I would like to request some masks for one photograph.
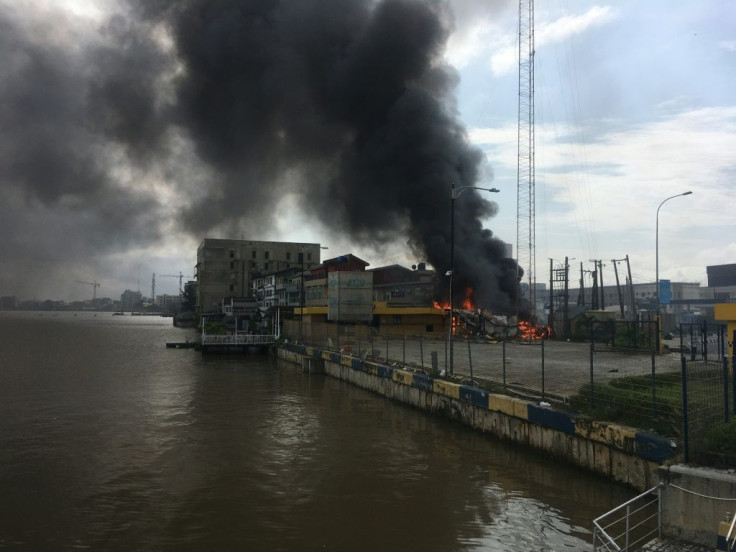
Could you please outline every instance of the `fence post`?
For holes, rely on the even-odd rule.
[[[423,370],[424,368],[423,347],[423,338],[424,337],[420,336],[419,345],[420,343],[420,354],[421,366]]]
[[[728,359],[725,355],[722,360],[723,368],[723,383],[724,405],[724,422],[728,424],[729,416],[729,406],[728,371]]]
[[[503,383],[504,391],[507,391],[506,384],[506,337],[504,334],[504,338],[502,342],[502,371]],[[735,385],[736,388],[736,382]]]
[[[616,338],[616,326],[615,321],[611,320],[610,322],[611,336],[611,349],[615,348]]]
[[[471,385],[474,385],[473,372],[472,362],[471,349],[470,339],[467,339],[468,351],[469,368],[470,372]]]
[[[541,362],[542,384],[541,388],[542,394],[542,400],[546,399],[545,398],[545,341],[546,340],[542,339],[541,344]]]
[[[689,463],[689,442],[688,419],[687,381],[687,368],[686,370],[687,361],[685,355],[681,355],[681,370],[682,392],[682,409],[683,431],[683,437],[684,459],[685,463]]]
[[[708,360],[708,348],[707,344],[708,340],[707,331],[707,321],[703,320],[701,332],[702,356],[703,360]]]
[[[656,418],[656,356],[655,351],[651,351],[651,362],[652,384],[652,416]]]
[[[590,367],[590,402],[592,408],[594,405],[594,348],[594,344],[591,340],[590,349],[590,363],[589,361]]]

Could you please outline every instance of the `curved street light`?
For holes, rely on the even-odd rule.
[[[671,196],[663,200],[659,205],[656,212],[656,225],[655,232],[656,230],[655,243],[655,276],[656,280],[655,284],[656,304],[656,310],[658,325],[659,327],[660,303],[660,295],[659,272],[659,250],[658,241],[659,230],[658,232],[659,225],[658,221],[660,208],[668,201],[675,198],[692,194],[691,190],[686,192]],[[661,333],[661,326],[659,330]]]
[[[448,343],[449,355],[449,360],[448,375],[454,373],[453,352],[453,342],[452,338],[453,330],[454,311],[453,290],[454,258],[454,226],[455,200],[464,192],[471,189],[496,193],[501,191],[496,188],[488,188],[473,186],[466,186],[456,187],[453,182],[451,190],[451,229],[450,268],[445,275],[450,276],[450,318]]]

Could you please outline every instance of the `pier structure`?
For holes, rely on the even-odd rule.
[[[237,324],[235,330],[231,332],[223,334],[219,333],[215,334],[206,332],[206,324],[202,323],[202,330],[200,344],[200,349],[203,353],[208,352],[245,352],[250,349],[257,348],[265,348],[274,344],[280,338],[280,311],[276,309],[276,315],[273,326],[274,329],[273,333],[265,334],[253,334],[237,330]]]

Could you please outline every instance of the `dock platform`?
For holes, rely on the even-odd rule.
[[[258,349],[265,349],[272,345],[276,342],[276,335],[230,334],[222,335],[202,334],[201,349],[203,353],[232,352],[246,352]]]
[[[188,341],[184,342],[166,342],[166,348],[187,349],[199,349],[201,345],[196,341]]]

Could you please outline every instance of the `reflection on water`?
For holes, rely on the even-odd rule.
[[[325,377],[303,375],[296,367],[265,356],[204,356],[192,350],[164,349],[165,342],[194,337],[191,330],[172,329],[170,319],[80,314],[0,313],[0,534],[0,548],[31,550],[85,548],[96,550],[589,550],[591,519],[633,496],[632,492],[528,450],[502,442]]]

